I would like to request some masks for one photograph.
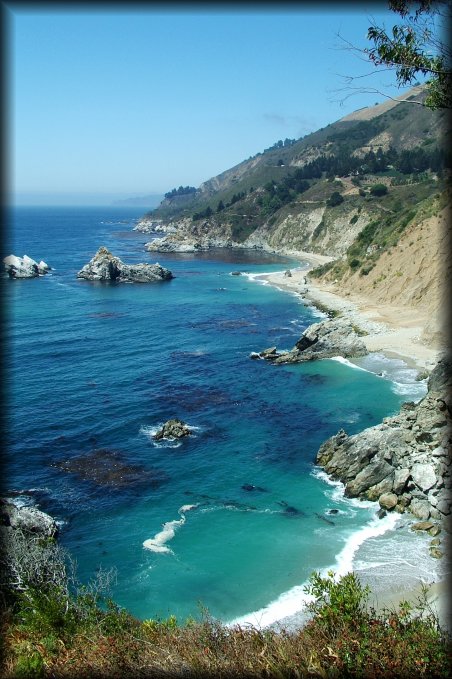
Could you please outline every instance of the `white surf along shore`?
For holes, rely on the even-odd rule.
[[[452,631],[452,618],[448,605],[448,565],[434,560],[428,553],[428,536],[413,535],[407,526],[417,520],[410,515],[390,514],[379,520],[376,515],[377,503],[358,500],[346,500],[374,508],[373,515],[364,527],[350,536],[333,564],[321,572],[324,577],[330,569],[335,573],[335,580],[350,571],[355,571],[363,584],[370,584],[372,593],[369,603],[378,610],[394,610],[403,599],[415,606],[420,600],[423,586],[428,586],[427,601],[439,618],[442,625]],[[422,343],[421,336],[428,319],[425,314],[416,309],[378,305],[370,299],[354,295],[341,296],[332,285],[317,284],[307,279],[306,275],[311,268],[331,261],[331,257],[301,251],[285,251],[280,253],[300,260],[300,267],[290,268],[290,275],[284,271],[249,276],[249,278],[298,295],[305,301],[322,310],[332,310],[348,317],[363,333],[362,339],[369,353],[382,354],[392,361],[397,359],[418,372],[431,371],[444,353],[441,349]],[[233,625],[276,626],[288,629],[302,626],[309,617],[306,605],[312,598],[305,592],[304,583],[280,595],[277,599],[258,611],[251,612],[227,624]],[[337,487],[335,491],[343,494],[343,484],[332,480],[323,472],[317,471],[326,483]]]

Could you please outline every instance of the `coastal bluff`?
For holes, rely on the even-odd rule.
[[[105,247],[101,246],[93,257],[77,274],[77,278],[93,281],[136,282],[140,283],[164,281],[172,279],[173,275],[171,271],[163,267],[159,263],[151,264],[142,263],[130,265],[123,263],[119,258],[115,256]]]
[[[331,477],[345,483],[345,496],[378,501],[383,511],[409,512],[422,521],[450,519],[452,505],[450,495],[451,480],[450,476],[451,416],[450,390],[452,385],[452,360],[444,357],[437,364],[428,379],[428,392],[418,404],[404,402],[398,415],[385,418],[382,423],[351,436],[341,429],[338,433],[325,441],[317,452],[316,461]]]

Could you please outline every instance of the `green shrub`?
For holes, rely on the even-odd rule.
[[[44,676],[44,664],[43,659],[40,653],[36,651],[33,651],[29,654],[19,655],[15,665],[14,676],[18,679],[38,679]]]
[[[369,263],[361,268],[360,273],[361,277],[362,276],[368,275],[371,272],[375,265],[374,263]]]
[[[363,587],[354,573],[349,573],[335,581],[333,571],[328,571],[327,577],[323,577],[317,572],[313,572],[305,589],[308,594],[315,596],[315,601],[308,604],[308,608],[313,612],[318,622],[330,634],[334,634],[345,625],[350,626],[360,625],[370,592],[369,586]]]
[[[318,278],[319,278],[326,273],[332,269],[335,263],[334,261],[330,261],[318,266],[309,271],[309,277]]]
[[[327,205],[331,207],[337,206],[344,202],[344,198],[343,197],[339,192],[336,191],[332,193],[330,197],[327,201]]]
[[[386,185],[381,183],[379,184],[375,184],[375,185],[371,187],[370,192],[372,196],[375,196],[380,197],[385,195],[388,193],[388,189]]]

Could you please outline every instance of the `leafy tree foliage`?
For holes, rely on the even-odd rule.
[[[291,146],[296,143],[297,139],[291,139],[287,138],[283,141],[284,140],[279,140],[274,144],[268,148],[264,149],[263,153],[282,148]]]
[[[451,84],[452,86],[451,53],[449,45],[438,36],[439,31],[438,22],[444,21],[443,30],[450,29],[451,3],[446,1],[424,0],[413,2],[406,0],[390,0],[389,5],[391,10],[402,17],[404,23],[396,25],[389,31],[374,25],[368,29],[368,38],[374,43],[374,47],[363,50],[374,65],[395,69],[398,86],[413,85],[419,74],[427,77],[428,95],[424,104],[431,109],[447,109],[452,107]]]
[[[246,196],[246,191],[243,191],[236,194],[233,194],[233,195],[230,200],[227,204],[226,206],[228,207],[232,205],[240,200]]]
[[[211,217],[213,213],[212,207],[208,206],[205,210],[197,212],[192,215],[192,220],[194,221],[198,221],[205,218],[207,219]]]

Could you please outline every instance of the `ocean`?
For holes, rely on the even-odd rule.
[[[142,246],[151,237],[132,230],[143,209],[127,207],[22,207],[11,209],[2,254],[28,255],[53,267],[47,276],[25,280],[3,280],[6,400],[6,456],[4,494],[16,502],[32,504],[56,517],[60,526],[59,540],[76,561],[78,578],[86,584],[101,569],[115,568],[117,575],[111,594],[115,601],[141,619],[175,616],[181,621],[208,612],[220,621],[262,624],[298,620],[307,598],[303,588],[313,570],[344,573],[353,568],[381,592],[398,579],[407,586],[420,578],[433,579],[427,540],[403,528],[407,518],[396,515],[376,518],[377,504],[344,498],[342,484],[330,480],[314,463],[320,443],[343,427],[351,435],[397,412],[403,401],[421,399],[427,383],[416,381],[416,369],[377,353],[353,362],[337,359],[282,366],[250,359],[250,353],[275,345],[280,349],[290,349],[307,326],[325,316],[300,297],[263,283],[258,274],[300,266],[298,261],[257,251],[220,250],[194,254],[147,253]],[[75,275],[103,244],[126,263],[156,261],[173,271],[174,280],[153,284],[107,284],[78,280]],[[193,435],[177,442],[156,442],[152,436],[159,424],[177,416],[193,428]]]

